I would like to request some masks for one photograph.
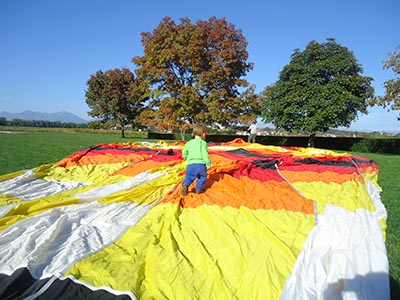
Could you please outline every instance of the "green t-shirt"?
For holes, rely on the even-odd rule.
[[[188,164],[209,164],[210,162],[210,158],[208,152],[208,148],[207,144],[203,139],[199,138],[195,138],[187,142],[182,152],[182,155],[185,160],[187,160]]]

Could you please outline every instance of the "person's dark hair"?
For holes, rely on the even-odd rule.
[[[203,124],[196,124],[195,126],[194,124],[192,135],[195,136],[202,136],[203,133],[206,133],[206,126]]]

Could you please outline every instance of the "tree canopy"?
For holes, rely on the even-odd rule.
[[[98,71],[86,82],[88,87],[85,94],[87,104],[91,109],[89,115],[100,119],[104,122],[110,121],[117,125],[121,126],[121,133],[123,138],[126,125],[132,123],[137,116],[143,111],[143,104],[148,98],[148,94],[146,86],[141,83],[127,67],[121,69],[107,70],[106,72]]]
[[[393,52],[395,53],[389,53],[389,59],[383,62],[383,69],[390,69],[394,72],[396,77],[394,79],[390,79],[384,82],[385,94],[384,96],[376,98],[371,104],[376,104],[380,105],[384,107],[388,107],[393,110],[400,110],[400,76],[399,78],[400,72],[400,52]],[[396,47],[400,51],[400,45]],[[397,119],[400,120],[400,113]]]
[[[304,51],[295,48],[289,64],[284,67],[280,73],[278,81],[271,86],[266,87],[262,93],[263,101],[261,114],[264,121],[273,123],[277,128],[282,128],[290,132],[295,131],[307,132],[313,136],[318,132],[325,132],[329,129],[341,126],[349,127],[352,121],[356,119],[359,112],[366,114],[369,102],[374,96],[374,90],[371,84],[372,78],[360,75],[363,71],[362,67],[357,61],[353,53],[346,48],[336,43],[334,39],[327,39],[327,41],[321,44],[315,41],[309,43]]]
[[[223,18],[219,19],[212,17],[207,21],[198,21],[192,24],[189,18],[180,19],[181,23],[177,24],[169,17],[165,17],[157,27],[151,32],[142,32],[142,41],[144,48],[144,56],[135,56],[132,60],[137,67],[136,72],[139,78],[148,83],[151,90],[151,98],[145,110],[141,115],[142,122],[157,124],[164,129],[178,128],[183,129],[197,122],[203,122],[210,125],[215,124],[225,125],[235,124],[250,117],[255,118],[259,110],[258,98],[254,92],[254,87],[248,87],[248,82],[243,78],[254,65],[248,62],[247,42],[241,31]]]

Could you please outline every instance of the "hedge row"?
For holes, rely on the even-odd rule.
[[[351,151],[369,153],[396,154],[400,154],[400,139],[396,138],[369,138],[347,137],[325,137],[315,136],[315,148],[327,149],[334,150]],[[264,145],[283,146],[308,147],[308,136],[256,136],[256,142]],[[247,136],[231,135],[216,135],[212,134],[207,136],[207,142],[227,142],[239,138],[247,141]],[[181,140],[180,134],[168,133],[163,133],[149,132],[147,138],[165,140]]]

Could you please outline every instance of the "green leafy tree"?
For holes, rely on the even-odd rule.
[[[139,116],[143,109],[143,104],[148,98],[148,94],[147,87],[138,79],[134,75],[128,68],[119,69],[109,70],[105,72],[101,71],[97,71],[87,82],[88,87],[85,94],[87,104],[91,109],[89,115],[100,119],[104,122],[111,122],[121,127],[121,134],[124,138],[126,125],[134,122],[135,118]]]
[[[397,76],[396,78],[388,80],[384,82],[385,91],[385,95],[381,97],[378,97],[371,102],[373,105],[377,104],[386,108],[387,107],[392,110],[400,110],[400,76],[399,78],[400,72],[400,52],[395,52],[393,53],[389,53],[389,59],[383,62],[383,69],[391,69]],[[400,50],[400,44],[396,49]],[[397,119],[400,120],[400,114]]]
[[[290,62],[280,73],[279,80],[271,86],[265,88],[262,93],[263,101],[261,114],[264,121],[273,123],[279,129],[284,129],[290,132],[295,131],[310,133],[309,146],[314,146],[314,137],[317,132],[325,132],[329,129],[341,126],[349,127],[352,121],[356,119],[359,112],[367,114],[367,109],[369,102],[374,96],[374,90],[371,84],[372,78],[361,75],[363,69],[351,51],[336,43],[334,39],[329,39],[321,44],[315,41],[310,42],[302,53],[299,49],[295,49]]]
[[[146,110],[141,116],[143,121],[170,130],[177,128],[183,130],[197,122],[201,122],[211,125],[216,123],[224,126],[237,123],[239,116],[247,114],[255,114],[253,109],[258,106],[250,102],[256,98],[242,96],[238,90],[248,87],[248,82],[243,78],[254,65],[248,62],[247,42],[241,31],[223,18],[219,19],[212,17],[207,21],[198,21],[192,24],[189,18],[181,18],[181,23],[177,24],[169,17],[165,17],[157,27],[151,32],[142,32],[142,42],[144,46],[144,55],[135,57],[132,60],[137,67],[136,72],[139,78],[147,82],[152,90],[151,97]],[[245,93],[250,94],[251,90]]]

